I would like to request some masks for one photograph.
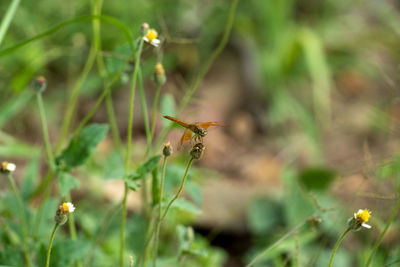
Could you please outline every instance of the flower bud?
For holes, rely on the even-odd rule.
[[[170,156],[172,154],[173,150],[172,146],[171,146],[170,142],[166,142],[168,143],[164,144],[163,151],[163,155],[166,157]]]
[[[47,86],[47,82],[45,78],[46,77],[40,76],[36,78],[33,83],[33,88],[35,92],[40,93],[44,92]]]
[[[140,33],[144,36],[146,35],[149,30],[150,27],[148,23],[144,22],[146,23],[143,23],[140,27]]]
[[[8,174],[14,172],[16,168],[16,165],[12,163],[5,161],[4,161],[0,163],[0,172],[4,174]]]
[[[56,214],[54,218],[55,222],[60,225],[64,225],[68,218],[68,214],[74,212],[75,208],[73,204],[69,202],[61,204],[57,210]]]
[[[157,63],[155,67],[154,78],[155,81],[157,85],[162,86],[166,81],[165,71],[162,64],[161,63]]]
[[[205,149],[205,147],[202,143],[198,143],[194,145],[190,153],[191,157],[195,159],[200,159],[202,156]]]
[[[194,240],[194,232],[193,228],[189,226],[189,227],[186,228],[186,233],[185,237],[186,241],[191,242]]]

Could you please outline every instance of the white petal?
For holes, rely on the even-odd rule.
[[[143,36],[143,40],[146,42],[149,42],[149,40],[146,36],[144,38]]]
[[[10,172],[14,172],[16,168],[16,165],[12,163],[8,163],[7,166],[7,170]]]
[[[368,229],[372,228],[371,227],[371,226],[365,223],[362,223],[362,226]]]
[[[69,210],[69,214],[70,213],[74,212],[75,208],[73,204],[69,202],[67,204]]]

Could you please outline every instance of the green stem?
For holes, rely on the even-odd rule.
[[[310,220],[308,219],[313,217],[313,215],[310,217],[309,217],[290,231],[277,240],[272,244],[270,245],[265,249],[254,257],[246,266],[246,267],[250,267],[251,266],[257,262],[266,255],[269,251],[275,247],[283,241],[290,236],[295,233],[309,221]]]
[[[347,228],[340,237],[336,243],[332,252],[331,259],[330,257],[329,267],[331,267],[333,262],[334,257],[337,249],[342,241],[346,235],[350,230],[350,228]]]
[[[145,132],[147,141],[147,148],[146,155],[150,152],[151,148],[151,134],[149,125],[148,112],[146,99],[144,89],[143,83],[142,74],[141,70],[139,69],[138,81],[138,85],[140,97],[140,99],[142,110],[142,114],[145,128]]]
[[[42,129],[43,139],[45,146],[48,161],[51,169],[54,169],[54,163],[55,165],[54,157],[52,151],[49,135],[47,123],[46,115],[43,102],[42,95],[41,93],[36,93],[40,116],[41,124]]]
[[[20,1],[21,0],[13,0],[8,8],[4,17],[1,23],[0,28],[0,46],[2,42],[12,20],[19,5]]]
[[[7,177],[18,204],[19,213],[21,224],[21,230],[23,242],[23,245],[24,255],[27,266],[32,266],[30,260],[28,247],[27,240],[27,234],[26,221],[24,204],[19,191],[17,187],[11,174],[8,174]]]
[[[390,226],[394,220],[400,207],[400,198],[397,202],[395,207],[388,222],[386,224],[384,229],[379,236],[378,240],[377,240],[367,261],[366,266],[367,267],[371,264],[373,257],[382,241],[384,236],[388,230]]]
[[[158,252],[158,246],[160,230],[161,223],[162,205],[163,191],[164,185],[165,173],[167,158],[165,155],[162,166],[161,182],[159,192],[158,214],[158,218],[157,223],[155,236],[154,253],[154,257],[153,266],[156,267],[157,258]]]
[[[156,92],[153,105],[152,114],[151,128],[150,133],[151,138],[153,141],[154,136],[156,121],[157,120],[158,108],[159,98],[161,90],[161,85],[157,85]]]
[[[95,61],[97,52],[96,45],[92,44],[90,50],[89,55],[84,67],[71,92],[67,106],[67,109],[65,114],[63,123],[61,127],[61,131],[60,136],[58,142],[56,146],[56,152],[60,149],[64,141],[67,136],[69,129],[75,110],[79,97],[79,92],[91,69]]]
[[[162,222],[166,216],[169,210],[173,203],[180,195],[182,191],[191,165],[194,159],[192,156],[188,163],[183,177],[179,188],[176,194],[175,195],[168,204],[163,214],[158,221],[157,226],[152,229],[151,229],[149,237],[145,245],[144,260],[143,266],[146,266],[147,260],[147,248],[151,242],[149,241],[152,239],[159,224],[161,225]]]
[[[194,79],[194,81],[186,92],[179,106],[177,114],[183,111],[190,102],[192,98],[199,86],[202,80],[209,70],[215,60],[224,49],[228,41],[233,25],[236,10],[239,0],[233,0],[229,12],[228,17],[222,37],[219,43],[210,56],[200,71]],[[167,127],[164,127],[159,135],[155,144],[155,148],[160,147],[163,141],[171,128],[171,126]]]
[[[140,68],[139,66],[138,75],[138,83],[139,93],[142,111],[142,113],[145,129],[146,138],[147,142],[147,146],[144,158],[148,158],[147,157],[151,150],[151,136],[149,126],[148,112],[146,99],[143,84],[142,73]],[[148,204],[148,183],[147,179],[143,178],[142,183],[142,212],[143,216],[147,221],[149,217],[149,212],[147,202]]]
[[[188,172],[192,163],[194,159],[192,156],[191,159],[189,161],[187,166],[183,177],[179,188],[178,191],[171,201],[168,204],[165,211],[164,212],[160,220],[162,222],[166,216],[170,208],[173,203],[180,195],[183,189],[185,181],[187,177]]]
[[[52,247],[52,244],[54,239],[55,233],[59,225],[60,224],[56,223],[53,229],[50,240],[47,252],[46,265],[46,267],[49,267],[50,260],[50,256]]]
[[[104,83],[109,74],[106,69],[102,54],[98,51],[101,51],[101,36],[100,32],[101,25],[100,20],[92,20],[93,35],[94,43],[98,52],[96,56],[96,60],[98,69]],[[115,144],[119,152],[122,147],[122,143],[119,132],[114,111],[111,94],[109,91],[105,96],[106,100],[105,102],[107,114],[110,125],[112,137]],[[103,1],[104,0],[92,1],[92,11],[93,15],[101,15],[101,12]]]
[[[137,77],[139,66],[141,54],[143,46],[143,39],[140,37],[138,50],[135,59],[135,64],[132,76],[131,87],[130,99],[129,114],[128,128],[127,143],[126,155],[125,168],[125,173],[128,174],[130,170],[131,150],[132,132],[134,105],[135,92]],[[125,181],[124,188],[124,194],[122,206],[122,214],[120,234],[120,266],[123,267],[124,265],[124,257],[125,235],[125,225],[126,221],[127,207],[126,203],[128,191],[129,189]]]

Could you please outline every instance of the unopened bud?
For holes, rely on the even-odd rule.
[[[146,35],[150,27],[148,23],[143,23],[140,27],[140,33],[144,36]]]
[[[161,63],[157,63],[155,67],[154,77],[156,84],[160,86],[166,83],[166,79],[165,71],[162,64]]]
[[[194,232],[193,228],[189,226],[189,227],[186,228],[186,236],[185,234],[186,241],[191,242],[194,240]]]
[[[198,143],[194,145],[190,153],[191,156],[195,159],[200,159],[202,156],[205,149],[205,147],[202,143]]]
[[[40,76],[36,78],[33,83],[33,89],[36,91],[34,92],[40,93],[44,92],[47,86],[47,82],[45,77],[41,76]]]
[[[166,157],[170,156],[172,154],[173,150],[172,146],[171,146],[170,142],[168,142],[164,145],[163,150],[163,155]]]

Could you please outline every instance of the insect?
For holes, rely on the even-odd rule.
[[[163,117],[176,123],[180,125],[185,128],[186,128],[180,140],[179,144],[181,145],[185,142],[187,141],[191,141],[193,133],[194,133],[194,135],[193,139],[198,142],[202,143],[203,139],[207,134],[208,133],[207,129],[211,126],[225,126],[215,121],[207,122],[202,122],[188,123],[178,119],[170,116],[164,115]]]

